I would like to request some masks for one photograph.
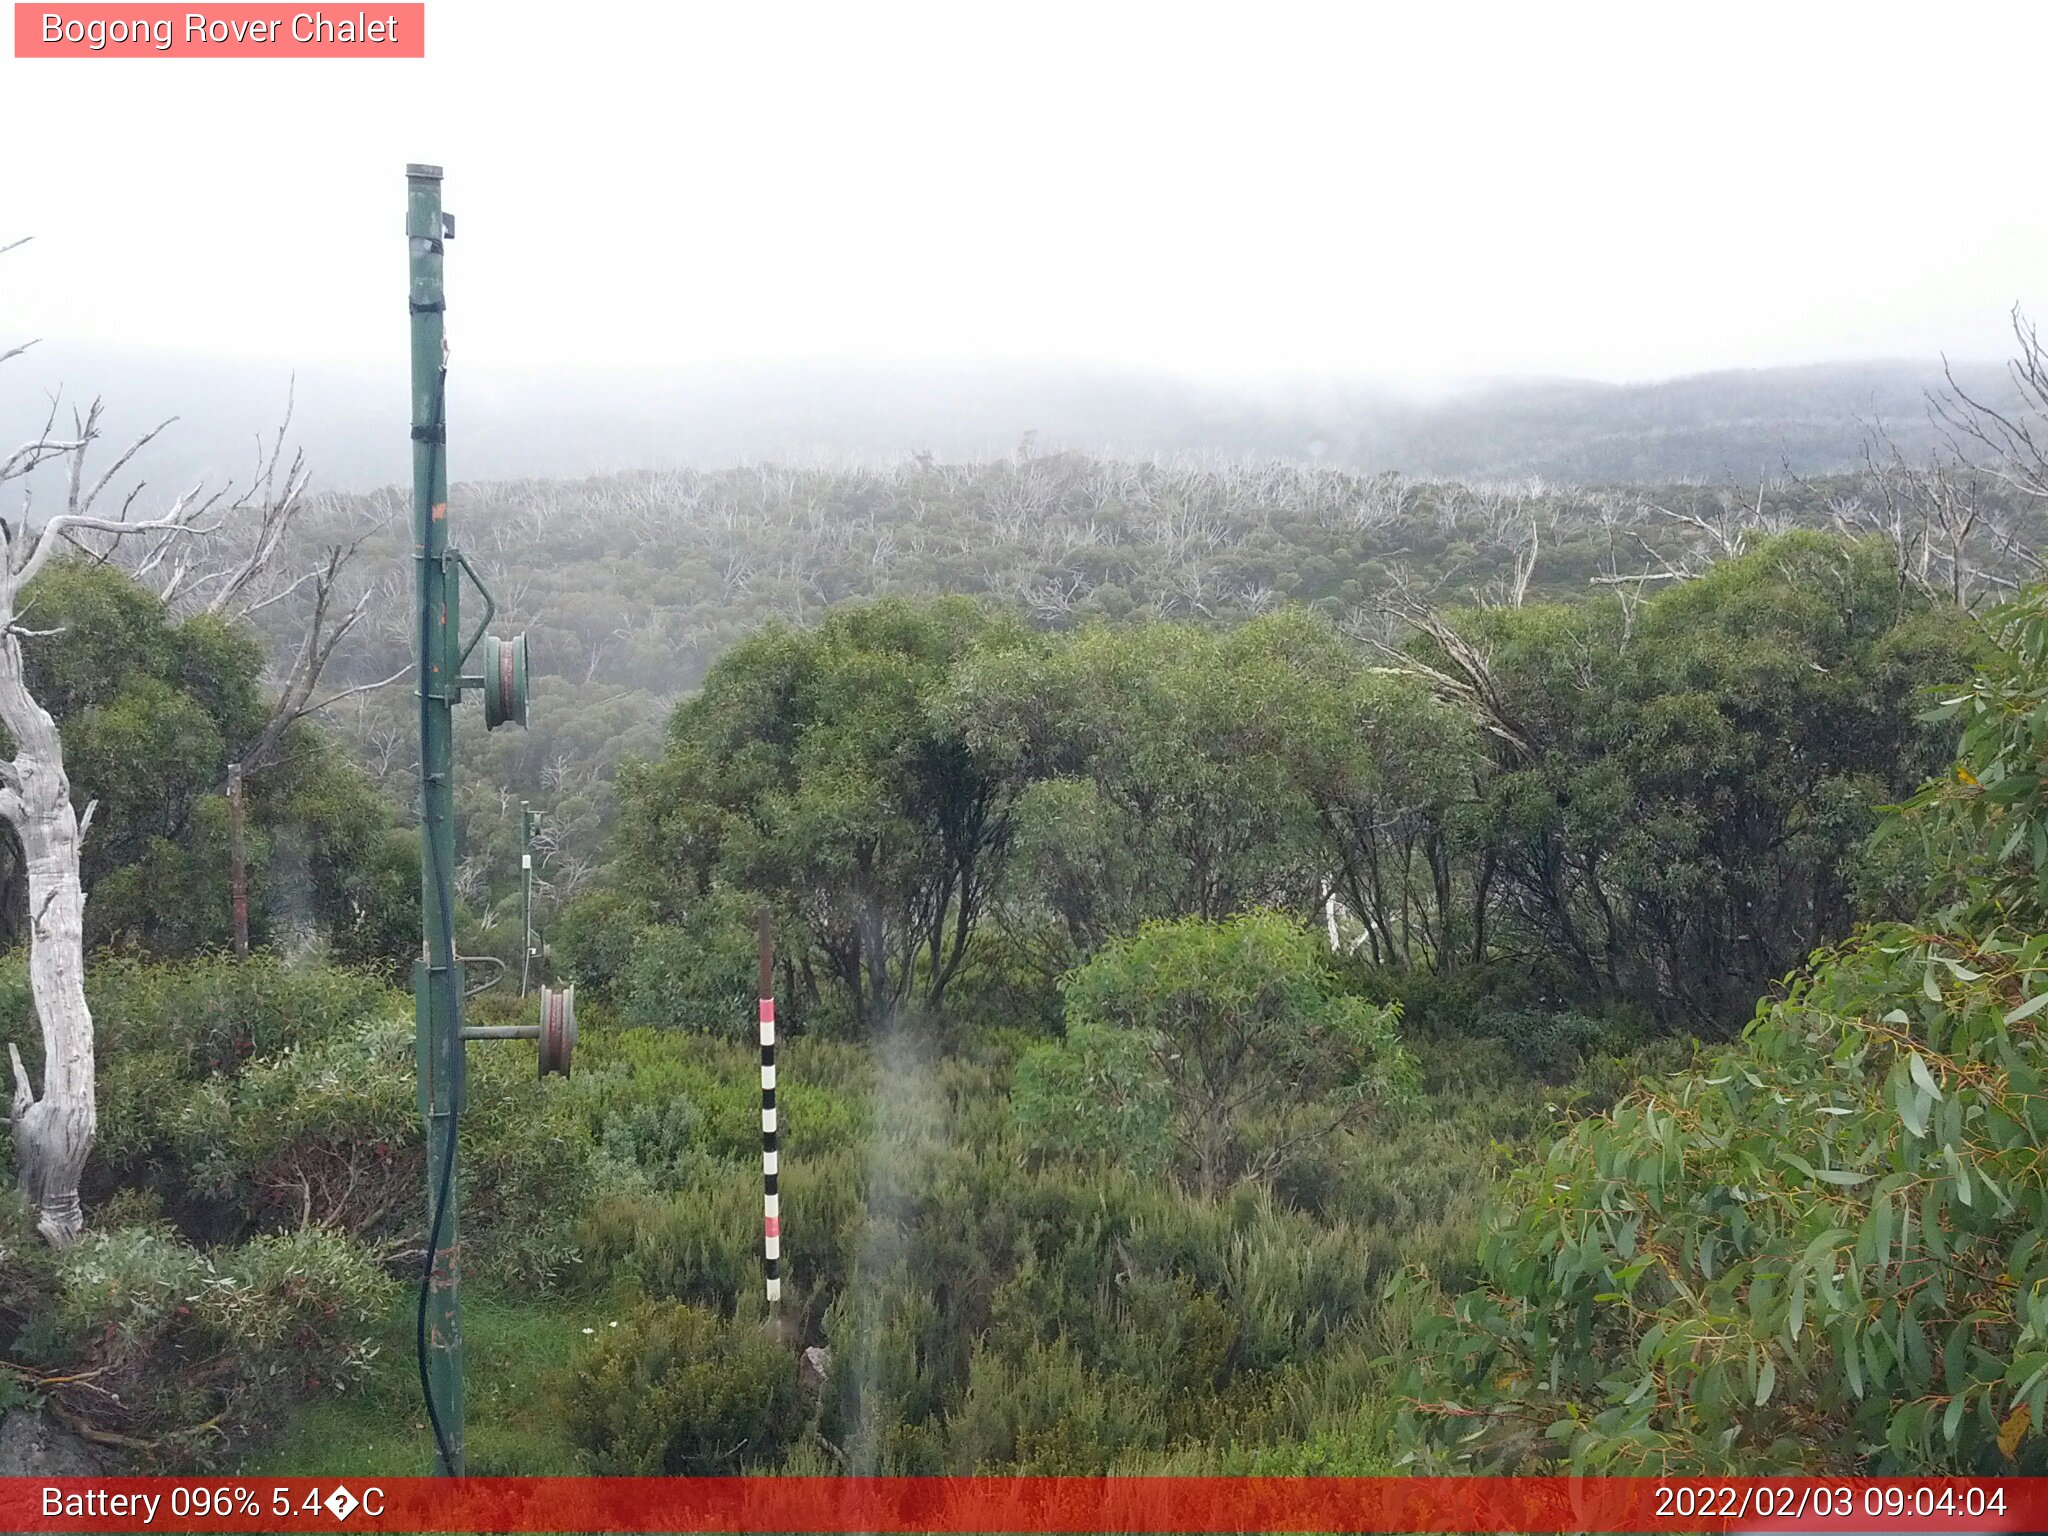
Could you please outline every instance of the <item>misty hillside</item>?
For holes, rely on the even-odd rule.
[[[763,461],[804,464],[895,463],[925,451],[947,462],[1005,457],[1028,440],[1034,452],[1069,450],[1125,458],[1263,459],[1485,480],[1536,478],[1560,484],[1752,480],[1762,475],[1826,473],[1861,462],[1864,421],[1882,424],[1910,454],[1928,443],[1925,393],[1942,382],[1935,363],[1865,362],[1704,374],[1656,383],[1619,385],[1555,379],[1492,381],[1424,395],[1368,380],[1291,380],[1262,385],[1208,385],[1161,374],[1004,366],[783,368],[715,375],[507,374],[460,366],[449,379],[453,466],[459,478],[561,477],[639,469],[708,468]],[[161,485],[244,473],[255,433],[274,429],[294,380],[289,366],[45,342],[19,364],[7,412],[16,425],[42,410],[48,390],[106,398],[111,440],[174,415],[181,420],[152,450],[151,475]],[[403,481],[407,471],[406,384],[396,343],[391,370],[376,374],[313,369],[297,373],[294,427],[324,488],[355,491]],[[1975,366],[1961,375],[1972,388],[1998,388],[1997,370]]]

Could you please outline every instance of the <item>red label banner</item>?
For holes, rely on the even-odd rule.
[[[0,1479],[0,1531],[742,1532],[920,1533],[1521,1532],[1974,1532],[2048,1530],[2048,1479],[1594,1478],[1190,1478],[1177,1477],[687,1478],[332,1479],[254,1478]]]
[[[425,3],[376,3],[354,6],[299,6],[256,3],[227,3],[195,5],[14,3],[14,54],[18,58],[424,58]]]

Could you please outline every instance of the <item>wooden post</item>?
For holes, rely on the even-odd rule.
[[[248,893],[244,833],[244,795],[242,765],[238,762],[228,765],[228,794],[230,813],[230,866],[235,954],[245,960],[249,954]]]

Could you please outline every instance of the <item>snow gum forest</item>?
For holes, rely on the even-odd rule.
[[[1585,483],[1378,474],[1269,461],[1118,460],[1023,444],[1006,456],[485,481],[452,488],[458,537],[532,647],[531,727],[486,733],[473,705],[458,716],[457,936],[481,1025],[530,1022],[518,977],[577,987],[575,1075],[537,1080],[531,1046],[471,1046],[462,1234],[471,1472],[2048,1472],[2048,787],[2044,359],[2024,327],[2012,376],[1936,399],[1942,429],[1746,482],[1644,469]],[[8,461],[0,642],[0,1035],[10,1046],[12,1173],[0,1195],[0,1414],[39,1417],[105,1468],[396,1474],[430,1465],[411,1334],[428,1210],[409,980],[421,927],[410,534],[404,492],[322,493],[282,433],[230,490],[124,500],[151,453],[68,408]],[[775,940],[783,1299],[763,1302],[756,923],[765,908]],[[532,852],[538,956],[525,956],[521,855]],[[235,859],[246,865],[247,955],[236,949]]]

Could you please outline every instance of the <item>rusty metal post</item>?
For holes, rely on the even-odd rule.
[[[235,954],[245,960],[249,954],[248,893],[244,822],[245,813],[242,765],[238,762],[228,765],[228,794],[230,814],[230,870]]]

